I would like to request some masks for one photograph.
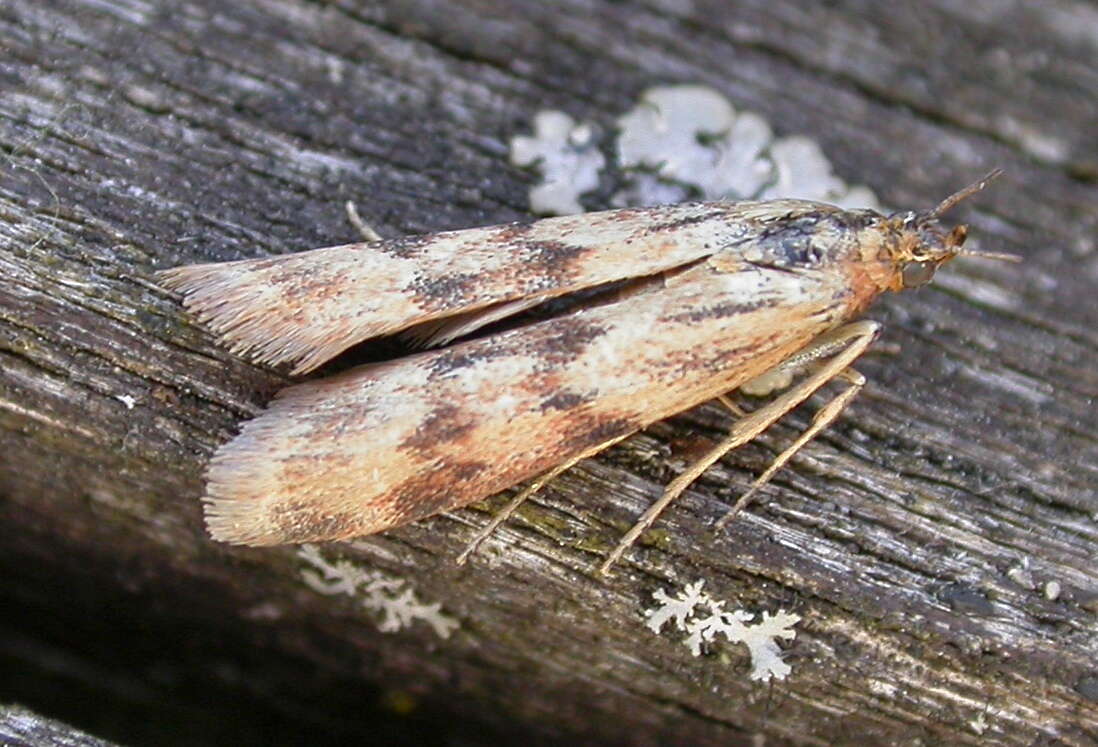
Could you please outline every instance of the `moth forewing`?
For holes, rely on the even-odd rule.
[[[320,249],[287,256],[179,267],[158,273],[162,284],[183,294],[185,307],[213,330],[230,349],[269,364],[293,363],[295,374],[309,371],[360,341],[419,325],[520,300],[546,299],[618,280],[653,275],[691,262],[751,238],[773,222],[800,211],[828,207],[806,202],[779,201],[768,203],[692,203],[654,208],[618,210]]]
[[[827,273],[811,279],[767,267],[725,273],[706,262],[614,303],[596,306],[499,334],[289,387],[214,456],[209,471],[207,524],[216,539],[247,544],[272,544],[346,538],[379,531],[469,503],[548,470],[598,444],[623,436],[731,389],[799,349],[847,313],[840,285]]]

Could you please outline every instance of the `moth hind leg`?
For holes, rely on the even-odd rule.
[[[481,544],[521,506],[525,501],[539,491],[546,484],[577,463],[580,459],[573,459],[537,477],[526,486],[505,506],[497,512],[485,526],[478,531],[455,560],[456,565],[464,565],[470,556],[477,551]]]
[[[476,534],[456,559],[457,565],[463,565],[487,538],[517,510],[524,502],[548,483],[581,461],[594,456],[633,434],[629,433],[598,444],[547,472],[535,478],[527,485],[480,530]]]
[[[879,333],[880,325],[871,321],[859,321],[832,330],[755,381],[773,374],[782,374],[773,380],[779,383],[787,371],[789,376],[819,360],[827,359],[812,373],[773,401],[736,421],[728,435],[669,484],[661,497],[640,517],[598,569],[598,573],[604,574],[655,521],[665,508],[680,495],[712,465],[726,454],[753,439],[835,377],[845,378],[850,384],[818,412],[809,428],[788,448],[782,452],[719,523],[718,527],[723,526],[742,510],[762,486],[805,444],[837,418],[846,405],[865,383],[864,377],[850,367],[865,351]]]
[[[836,378],[844,378],[850,385],[832,399],[814,415],[811,425],[788,447],[779,454],[725,515],[715,525],[715,529],[720,530],[733,520],[751,501],[757,493],[796,453],[819,433],[833,423],[857,393],[864,387],[866,380],[862,374],[852,368],[848,368],[836,374]]]

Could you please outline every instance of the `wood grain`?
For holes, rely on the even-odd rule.
[[[594,0],[357,2],[7,0],[0,12],[0,511],[7,530],[0,551],[4,598],[27,613],[4,623],[3,644],[28,685],[4,694],[48,714],[67,714],[75,692],[94,693],[95,707],[155,718],[203,709],[212,735],[239,740],[265,718],[329,742],[375,729],[395,703],[418,704],[401,728],[501,734],[548,742],[740,744],[764,733],[775,743],[1092,743],[1098,739],[1098,571],[1098,452],[1093,401],[1098,394],[1098,231],[1098,80],[1093,67],[1098,13],[1087,3],[970,3],[953,0],[916,4]],[[1024,254],[1025,264],[955,263],[924,291],[891,297],[871,311],[897,350],[861,364],[871,383],[843,419],[778,476],[759,504],[719,537],[707,527],[811,414],[804,411],[712,470],[666,516],[608,583],[589,571],[683,462],[670,444],[719,438],[728,422],[720,408],[704,407],[658,426],[560,478],[463,569],[450,562],[486,514],[469,509],[342,548],[344,556],[404,577],[462,621],[462,630],[443,643],[425,628],[380,635],[351,600],[317,596],[302,585],[293,549],[241,550],[207,540],[197,503],[205,460],[288,379],[225,354],[151,279],[153,271],[181,263],[265,256],[355,240],[341,208],[347,198],[386,236],[492,224],[523,217],[531,175],[506,164],[507,142],[543,107],[560,109],[608,129],[648,86],[671,82],[706,83],[771,121],[778,133],[815,137],[845,180],[871,185],[888,205],[923,208],[997,165],[1007,176],[959,213],[986,249]],[[743,650],[696,659],[672,636],[651,635],[641,617],[657,587],[670,590],[702,577],[713,594],[751,611],[792,609],[802,616],[789,679],[768,689],[748,682]],[[63,687],[35,688],[57,660],[41,652],[62,652]],[[125,718],[99,735],[127,742]],[[589,206],[605,207],[614,174]],[[360,357],[391,355],[375,345]]]

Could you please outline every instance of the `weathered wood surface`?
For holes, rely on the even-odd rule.
[[[541,741],[579,736],[614,743],[745,743],[762,732],[778,742],[1091,743],[1098,739],[1098,571],[1098,447],[1093,400],[1098,394],[1098,187],[1097,12],[1085,3],[932,2],[919,4],[659,1],[631,4],[593,0],[364,2],[8,0],[0,6],[0,467],[3,597],[27,612],[4,623],[6,654],[30,681],[60,665],[59,681],[110,708],[190,723],[199,736],[247,740],[260,720],[322,740],[376,729],[377,703],[419,703],[414,726],[464,723]],[[394,635],[378,634],[350,599],[321,597],[303,587],[294,550],[221,547],[204,537],[197,498],[205,460],[285,379],[226,354],[151,281],[153,270],[185,262],[263,256],[353,240],[341,207],[349,197],[386,236],[481,225],[522,217],[530,175],[506,164],[506,142],[546,106],[609,126],[649,85],[670,82],[705,82],[788,133],[816,137],[842,177],[873,186],[888,205],[924,206],[996,165],[1008,176],[960,213],[987,247],[1025,255],[1023,266],[969,262],[947,269],[931,289],[888,299],[872,312],[901,351],[860,365],[872,382],[843,419],[779,476],[757,507],[717,538],[706,527],[809,416],[803,412],[709,472],[607,582],[589,570],[683,462],[667,455],[673,439],[718,437],[727,420],[712,406],[677,418],[570,472],[503,529],[485,554],[461,569],[450,561],[487,514],[471,509],[363,541],[342,554],[409,580],[463,623],[446,642],[422,626]],[[673,635],[654,636],[641,624],[652,593],[694,580],[748,611],[792,609],[802,616],[790,678],[769,688],[748,682],[742,648],[695,660]],[[62,685],[48,698],[33,688],[4,694],[70,717]]]
[[[0,743],[7,747],[32,747],[38,745],[54,745],[68,747],[111,747],[111,743],[89,735],[61,722],[43,717],[25,708],[0,705]]]

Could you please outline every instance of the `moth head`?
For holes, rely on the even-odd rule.
[[[896,270],[893,286],[895,290],[920,287],[930,282],[939,266],[961,254],[1018,262],[1019,257],[1009,254],[965,250],[964,245],[967,234],[967,226],[961,225],[949,229],[941,224],[940,217],[958,203],[981,191],[992,181],[1002,174],[1001,170],[995,170],[980,180],[951,195],[930,211],[901,213],[890,216],[899,238],[893,253]]]

